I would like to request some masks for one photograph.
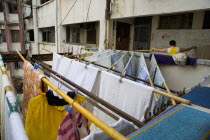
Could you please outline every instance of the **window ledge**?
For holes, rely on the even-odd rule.
[[[55,43],[45,42],[41,42],[38,44],[47,45],[55,45]]]
[[[54,1],[55,0],[51,0],[49,1],[44,3],[37,7],[38,9]]]

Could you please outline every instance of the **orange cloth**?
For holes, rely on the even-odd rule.
[[[24,74],[23,83],[23,92],[24,96],[23,101],[21,105],[21,110],[23,117],[23,121],[25,124],[25,118],[27,113],[28,103],[29,100],[47,91],[47,85],[42,82],[41,79],[41,78],[45,76],[43,75],[37,70],[33,70],[33,66],[27,61],[25,61],[23,65]]]

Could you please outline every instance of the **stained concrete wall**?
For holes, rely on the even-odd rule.
[[[40,6],[37,10],[38,24],[38,28],[42,28],[46,27],[55,26],[55,1],[53,0],[51,1],[46,3]]]
[[[118,18],[132,17],[139,16],[153,15],[170,13],[174,13],[188,11],[200,10],[205,9],[209,9],[210,7],[210,0],[112,0],[112,14],[111,18],[113,19]]]

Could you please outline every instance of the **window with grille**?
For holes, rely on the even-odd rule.
[[[5,42],[6,42],[6,39],[5,30],[2,29],[0,32],[0,43]]]
[[[34,30],[28,30],[29,36],[29,41],[34,41]]]
[[[19,12],[17,11],[17,4],[16,5],[17,1],[16,0],[12,0],[12,2],[11,3],[8,3],[8,9],[9,9],[9,13],[11,13],[11,14],[17,14]],[[12,3],[13,2],[13,3]]]
[[[66,27],[66,42],[69,43],[80,43],[80,28],[78,27]]]
[[[11,35],[12,41],[13,43],[17,43],[20,42],[20,34],[19,30],[11,30]]]
[[[23,67],[23,63],[21,62],[15,62],[14,65],[15,69],[22,69]]]
[[[160,16],[159,23],[159,29],[192,29],[193,15],[193,13],[184,13],[186,14],[182,14],[170,15]]]
[[[45,29],[42,30],[42,42],[55,43],[55,31],[54,26],[53,28]]]
[[[210,11],[205,11],[204,19],[203,24],[203,29],[210,29]]]

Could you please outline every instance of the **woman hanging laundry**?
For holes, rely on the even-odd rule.
[[[156,48],[152,48],[152,51],[154,51],[166,53],[169,55],[175,55],[181,52],[184,52],[189,51],[196,48],[196,46],[194,46],[187,48],[180,48],[176,46],[176,41],[172,40],[169,42],[170,46],[169,48],[160,49]]]

